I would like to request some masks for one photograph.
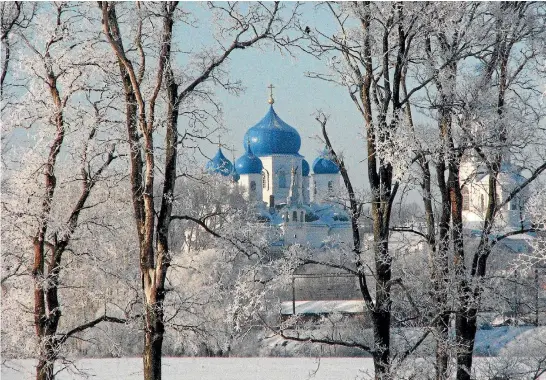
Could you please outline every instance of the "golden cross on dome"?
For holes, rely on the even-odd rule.
[[[268,100],[269,105],[274,103],[273,92],[274,87],[271,83],[268,87],[270,90],[270,96]]]

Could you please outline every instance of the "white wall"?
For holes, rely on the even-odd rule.
[[[333,174],[314,174],[314,172],[311,176],[310,193],[311,201],[318,203],[322,203],[323,199],[328,199],[329,193],[335,193],[341,190],[341,177],[339,173]],[[332,189],[330,190],[328,185],[331,181],[332,185]]]
[[[286,155],[274,155],[272,156],[268,156],[260,157],[264,168],[264,172],[268,173],[269,179],[268,183],[270,188],[263,188],[263,201],[269,204],[270,195],[274,195],[276,204],[281,203],[286,203],[290,187],[292,166],[297,167],[297,171],[298,181],[303,189],[301,172],[302,162],[302,156]],[[281,172],[284,173],[285,181],[285,187],[281,187],[279,175]]]
[[[304,204],[309,204],[310,202],[310,177],[308,176],[304,177],[303,176],[302,185],[302,195]]]
[[[243,190],[245,198],[250,201],[263,200],[262,183],[262,174],[241,174],[238,183],[240,188]],[[255,191],[251,193],[250,189],[252,180],[256,183]]]

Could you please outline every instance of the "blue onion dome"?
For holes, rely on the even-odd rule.
[[[216,154],[206,165],[206,169],[208,173],[215,174],[217,173],[223,176],[228,176],[233,173],[233,166],[231,162],[224,155],[220,147]]]
[[[238,158],[235,163],[235,169],[238,174],[261,174],[263,169],[263,165],[260,159],[253,153],[251,147],[247,142],[245,154]]]
[[[310,167],[308,162],[304,159],[302,161],[302,175],[305,177],[309,176],[310,171]]]
[[[298,131],[286,123],[277,115],[272,105],[269,110],[262,120],[248,130],[245,135],[245,141],[250,141],[250,146],[255,155],[260,156],[268,156],[274,154],[290,154],[297,155],[301,145],[301,139]]]
[[[335,174],[339,173],[339,168],[335,162],[331,158],[329,152],[326,147],[321,154],[314,160],[313,165],[313,172],[316,174]]]

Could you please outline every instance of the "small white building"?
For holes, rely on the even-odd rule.
[[[489,183],[490,177],[489,173],[484,166],[477,161],[473,156],[465,159],[461,164],[460,181],[463,200],[463,220],[467,228],[474,229],[478,229],[482,227],[487,209],[489,194]],[[527,195],[526,189],[523,189],[519,194],[502,207],[497,216],[497,229],[518,229],[529,224],[523,212],[525,200]],[[497,190],[498,203],[503,203],[514,189],[522,184],[526,179],[521,173],[521,169],[508,160],[502,163],[498,177]]]

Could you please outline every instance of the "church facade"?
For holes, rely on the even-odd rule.
[[[298,131],[280,118],[273,107],[273,98],[269,97],[270,108],[259,122],[247,130],[243,140],[244,154],[233,162],[226,158],[220,146],[215,156],[206,164],[206,169],[209,173],[223,176],[233,181],[235,189],[241,192],[248,201],[255,204],[257,213],[272,226],[280,230],[281,239],[273,244],[280,247],[295,244],[308,245],[312,247],[320,247],[326,244],[351,241],[351,228],[349,216],[339,202],[335,202],[335,195],[343,188],[338,167],[330,157],[327,149],[320,153],[311,166],[299,152],[301,145],[301,138]]]
[[[460,180],[463,203],[463,219],[467,228],[472,229],[478,229],[482,227],[487,209],[489,194],[489,185],[490,175],[488,171],[475,157],[471,156],[464,159],[461,165]],[[503,230],[519,229],[528,227],[529,221],[526,220],[524,213],[524,206],[527,195],[527,189],[524,189],[499,210],[497,219],[496,229]],[[498,202],[503,203],[514,189],[518,187],[527,180],[521,173],[521,168],[515,165],[507,158],[501,165],[496,188]]]
[[[301,138],[297,130],[281,119],[273,107],[272,95],[269,100],[270,107],[262,119],[247,130],[243,140],[244,154],[231,163],[219,146],[217,153],[205,166],[209,173],[222,176],[233,182],[234,189],[241,192],[247,201],[256,205],[256,212],[272,226],[280,230],[281,240],[272,244],[282,247],[297,244],[319,247],[329,243],[350,242],[352,238],[350,220],[341,200],[335,195],[343,192],[343,186],[338,167],[325,148],[311,164],[300,154]],[[479,231],[483,225],[488,201],[489,174],[474,157],[467,157],[461,164],[460,181],[463,200],[463,220],[467,231]],[[526,194],[525,190],[505,205],[499,212],[495,229],[498,231],[520,229],[527,224],[523,212]],[[508,160],[502,164],[497,187],[498,198],[502,203],[512,191],[526,180],[518,167]]]

